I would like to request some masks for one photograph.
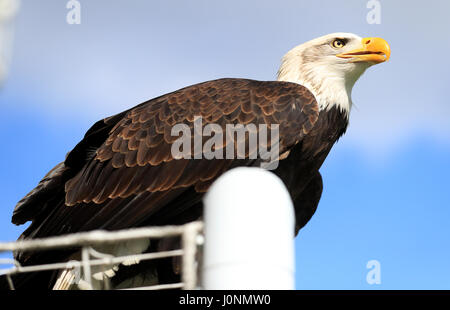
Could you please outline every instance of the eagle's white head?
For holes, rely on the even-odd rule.
[[[368,67],[388,60],[390,56],[390,48],[387,42],[380,38],[362,38],[352,33],[333,33],[315,39],[300,45],[292,49],[283,57],[281,66],[278,72],[278,80],[298,83],[308,88],[314,95],[321,110],[328,109],[335,105],[348,116],[352,105],[351,92],[355,83]]]

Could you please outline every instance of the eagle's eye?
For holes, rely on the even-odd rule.
[[[346,42],[342,39],[335,39],[332,43],[332,47],[337,48],[341,48],[345,46]]]

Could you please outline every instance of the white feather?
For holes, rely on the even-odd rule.
[[[93,249],[98,252],[116,257],[121,256],[125,256],[139,254],[143,253],[148,247],[150,243],[149,239],[142,239],[110,244],[106,244],[101,246],[97,246]],[[53,288],[55,290],[89,289],[89,285],[83,279],[80,268],[68,268],[59,272],[58,276]],[[104,278],[113,278],[120,267],[120,264],[110,264],[112,265],[91,266],[92,282],[92,289],[101,289],[105,287]],[[135,258],[131,258],[121,263],[124,265],[131,265],[139,263],[139,259]],[[74,260],[79,261],[81,256],[79,252],[71,256],[69,260]]]
[[[333,33],[307,42],[296,47],[291,50],[283,57],[281,66],[278,72],[278,80],[291,82],[301,84],[310,90],[316,98],[320,110],[330,109],[331,107],[336,106],[348,116],[352,106],[351,94],[353,86],[358,79],[371,64],[362,62],[356,63],[337,57],[336,54],[359,47],[362,39],[357,35],[349,33]],[[333,49],[329,43],[335,38],[343,38],[348,39],[348,43],[343,50]]]

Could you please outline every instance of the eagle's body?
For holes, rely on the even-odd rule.
[[[296,217],[296,232],[307,223],[315,211],[322,192],[322,180],[319,169],[334,144],[344,133],[347,127],[351,104],[350,91],[355,81],[371,63],[353,63],[338,55],[340,63],[332,68],[330,76],[323,73],[326,67],[320,54],[314,57],[307,43],[287,53],[280,68],[278,81],[258,81],[242,79],[221,79],[190,86],[148,101],[136,107],[100,121],[88,130],[84,138],[68,155],[65,160],[50,171],[37,187],[17,204],[12,221],[17,224],[33,221],[20,238],[40,238],[96,229],[114,230],[134,227],[185,223],[199,218],[202,213],[202,197],[214,180],[227,170],[239,166],[259,166],[263,160],[251,158],[249,149],[243,159],[176,159],[170,152],[175,138],[170,131],[175,124],[186,124],[192,129],[195,117],[201,116],[204,124],[216,124],[223,128],[228,124],[279,125],[279,165],[274,171],[285,183],[294,202]],[[24,265],[64,260],[74,254],[69,251],[37,254],[27,252],[17,253],[16,257]],[[330,44],[329,40],[342,37],[356,45],[362,38],[348,34],[336,34],[311,41],[311,46]],[[50,288],[56,277],[48,273],[22,281],[24,285],[43,285]],[[319,76],[314,78],[314,68],[311,64],[315,57],[319,59]],[[164,282],[166,270],[158,269],[159,282]],[[148,250],[144,245],[141,251],[157,249],[153,243]]]

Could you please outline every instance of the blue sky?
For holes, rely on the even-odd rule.
[[[450,3],[442,1],[381,1],[381,25],[370,25],[366,22],[367,0],[331,1],[155,1],[82,1],[82,25],[67,25],[65,0],[23,0],[21,11],[16,21],[14,49],[10,75],[0,94],[0,172],[0,240],[14,240],[23,229],[9,223],[14,206],[80,139],[93,122],[161,94],[198,82],[223,77],[240,77],[267,80],[274,79],[283,54],[293,47],[317,36],[340,31],[385,38],[392,47],[391,61],[369,69],[357,83],[353,92],[354,107],[347,133],[332,150],[321,170],[325,188],[318,211],[296,240],[296,284],[298,289],[450,289],[450,225],[450,196],[448,175],[450,171],[450,109],[448,94],[450,61],[445,52],[450,49],[448,12]],[[367,262],[374,259],[381,263],[381,285],[370,285],[366,282]]]

